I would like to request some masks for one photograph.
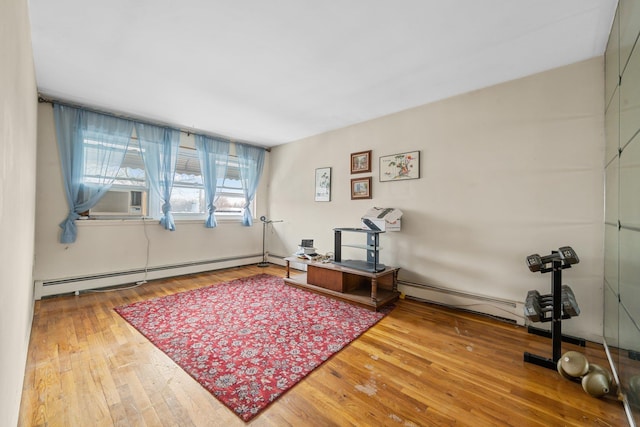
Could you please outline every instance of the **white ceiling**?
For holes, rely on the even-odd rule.
[[[29,0],[33,47],[38,90],[47,96],[110,111],[268,146],[277,145],[524,76],[602,55],[605,47],[618,0],[163,0],[120,0],[98,1],[76,0]]]

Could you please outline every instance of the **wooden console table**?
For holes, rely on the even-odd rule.
[[[397,300],[400,294],[397,290],[397,275],[400,268],[388,267],[379,272],[370,272],[329,263],[316,262],[295,257],[286,257],[286,276],[284,280],[287,284],[322,294],[364,307],[376,310]],[[291,276],[290,267],[291,262],[307,265],[307,272]]]

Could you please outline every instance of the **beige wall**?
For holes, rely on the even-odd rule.
[[[0,270],[0,379],[0,426],[15,426],[17,422],[33,311],[32,267],[33,263],[34,232],[37,98],[27,5],[26,0],[0,2],[0,56],[2,60],[0,67],[0,231],[0,259],[2,263]]]
[[[251,227],[244,227],[238,222],[219,222],[218,227],[211,229],[204,228],[204,220],[176,221],[176,230],[172,232],[166,230],[155,221],[78,221],[78,238],[74,244],[59,244],[60,229],[58,225],[67,217],[68,209],[65,197],[56,140],[52,105],[43,103],[39,105],[38,128],[38,175],[37,179],[38,199],[36,214],[36,230],[34,279],[40,281],[54,280],[106,273],[119,272],[150,267],[164,266],[237,257],[260,256],[262,245],[262,226],[259,220]],[[266,208],[266,189],[269,171],[269,155],[265,160],[264,178],[258,191],[256,217],[264,216]],[[194,146],[193,135],[189,136],[182,134],[181,145]],[[253,261],[241,260],[233,265],[241,265]],[[217,268],[213,265],[201,268],[206,269]],[[147,243],[149,247],[149,259],[147,262]],[[115,278],[111,284],[124,280]]]
[[[590,339],[601,340],[602,322],[603,230],[603,160],[604,156],[603,115],[603,58],[597,58],[470,93],[277,147],[273,150],[269,202],[271,217],[285,221],[271,226],[268,250],[275,255],[287,256],[294,252],[303,237],[314,239],[319,252],[333,251],[333,227],[357,227],[362,214],[371,207],[396,207],[404,212],[401,232],[382,234],[382,262],[401,267],[399,279],[489,297],[522,302],[530,288],[550,293],[550,276],[528,272],[524,257],[535,252],[544,255],[561,246],[571,245],[577,252],[582,262],[564,273],[565,282],[572,286],[582,310],[581,316],[563,323],[564,329]],[[421,151],[421,179],[398,182],[378,182],[378,160],[380,156],[416,150]],[[369,200],[350,200],[350,153],[369,149],[373,150],[373,198]],[[313,202],[314,169],[332,166],[332,202]],[[486,307],[474,305],[473,310],[485,311]],[[404,287],[409,296],[416,288]],[[523,316],[519,305],[515,315]]]

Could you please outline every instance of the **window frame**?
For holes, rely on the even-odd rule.
[[[125,177],[115,180],[110,189],[118,191],[143,191],[145,195],[146,206],[142,210],[147,213],[141,216],[145,218],[159,219],[161,215],[161,204],[158,196],[148,185],[146,172],[141,156],[141,148],[136,137],[132,136],[120,170],[127,167],[134,169],[142,169],[144,176],[144,181],[137,177],[132,177],[128,183],[124,183]],[[171,213],[175,220],[181,222],[199,221],[207,219],[206,205],[203,212],[176,212],[172,210]],[[217,222],[242,222],[244,213],[244,208],[234,212],[225,212],[216,210],[215,214]],[[176,188],[194,188],[202,192],[200,203],[204,203],[204,187],[203,183],[185,184],[175,180],[175,175],[172,190],[172,198]],[[178,152],[178,164],[185,161],[185,153],[190,151],[197,152],[194,147],[180,145]],[[229,168],[229,163],[233,162],[237,172],[238,164],[236,154],[230,154],[226,170],[225,181],[235,176],[229,176],[229,171],[235,168]],[[200,166],[198,154],[188,156],[187,162],[194,159],[197,161],[197,167],[189,170],[197,170],[200,174]],[[258,195],[257,193],[251,203],[250,208],[255,220],[255,215]],[[124,216],[115,216],[111,218],[107,216],[100,216],[99,220],[122,220]],[[226,187],[217,187],[218,196],[226,194],[235,194],[222,191]],[[175,174],[183,173],[190,169],[180,169],[176,168]],[[140,219],[141,215],[130,215],[130,220]],[[131,152],[136,152],[140,159],[135,158]],[[129,155],[130,165],[124,165]],[[231,186],[226,189],[233,189]],[[90,185],[90,181],[85,183]]]
[[[234,212],[226,212],[216,209],[215,213],[216,221],[229,222],[235,222],[242,221],[244,213],[244,209]],[[207,217],[206,205],[203,212],[176,212],[172,210],[171,213],[176,221],[195,220],[205,220]],[[234,177],[229,175],[229,171],[235,169],[240,173],[236,154],[229,154],[227,162],[225,181]],[[172,194],[176,187],[189,188],[197,188],[203,191],[202,197],[204,201],[204,184],[182,185],[176,185],[176,180],[174,179]],[[232,187],[218,187],[217,192],[216,199],[222,195],[229,194],[233,195],[233,192],[229,193],[221,190],[228,189],[234,190]],[[178,152],[178,156],[182,155],[189,150],[197,151],[194,147],[180,146]],[[255,212],[257,193],[250,205],[251,212]],[[230,163],[235,163],[230,170]],[[200,171],[200,165],[198,162],[198,171]],[[178,168],[176,168],[176,174],[179,173]],[[188,156],[197,159],[197,156]],[[255,218],[255,214],[252,214]]]

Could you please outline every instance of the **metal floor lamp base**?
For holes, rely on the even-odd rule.
[[[264,216],[261,216],[260,219],[262,221],[263,225],[262,246],[262,250],[263,258],[262,262],[258,263],[257,266],[258,267],[264,268],[270,266],[270,264],[267,260],[267,253],[265,249],[266,230],[267,224],[273,223],[276,222],[282,222],[282,220],[277,221],[269,220]]]

